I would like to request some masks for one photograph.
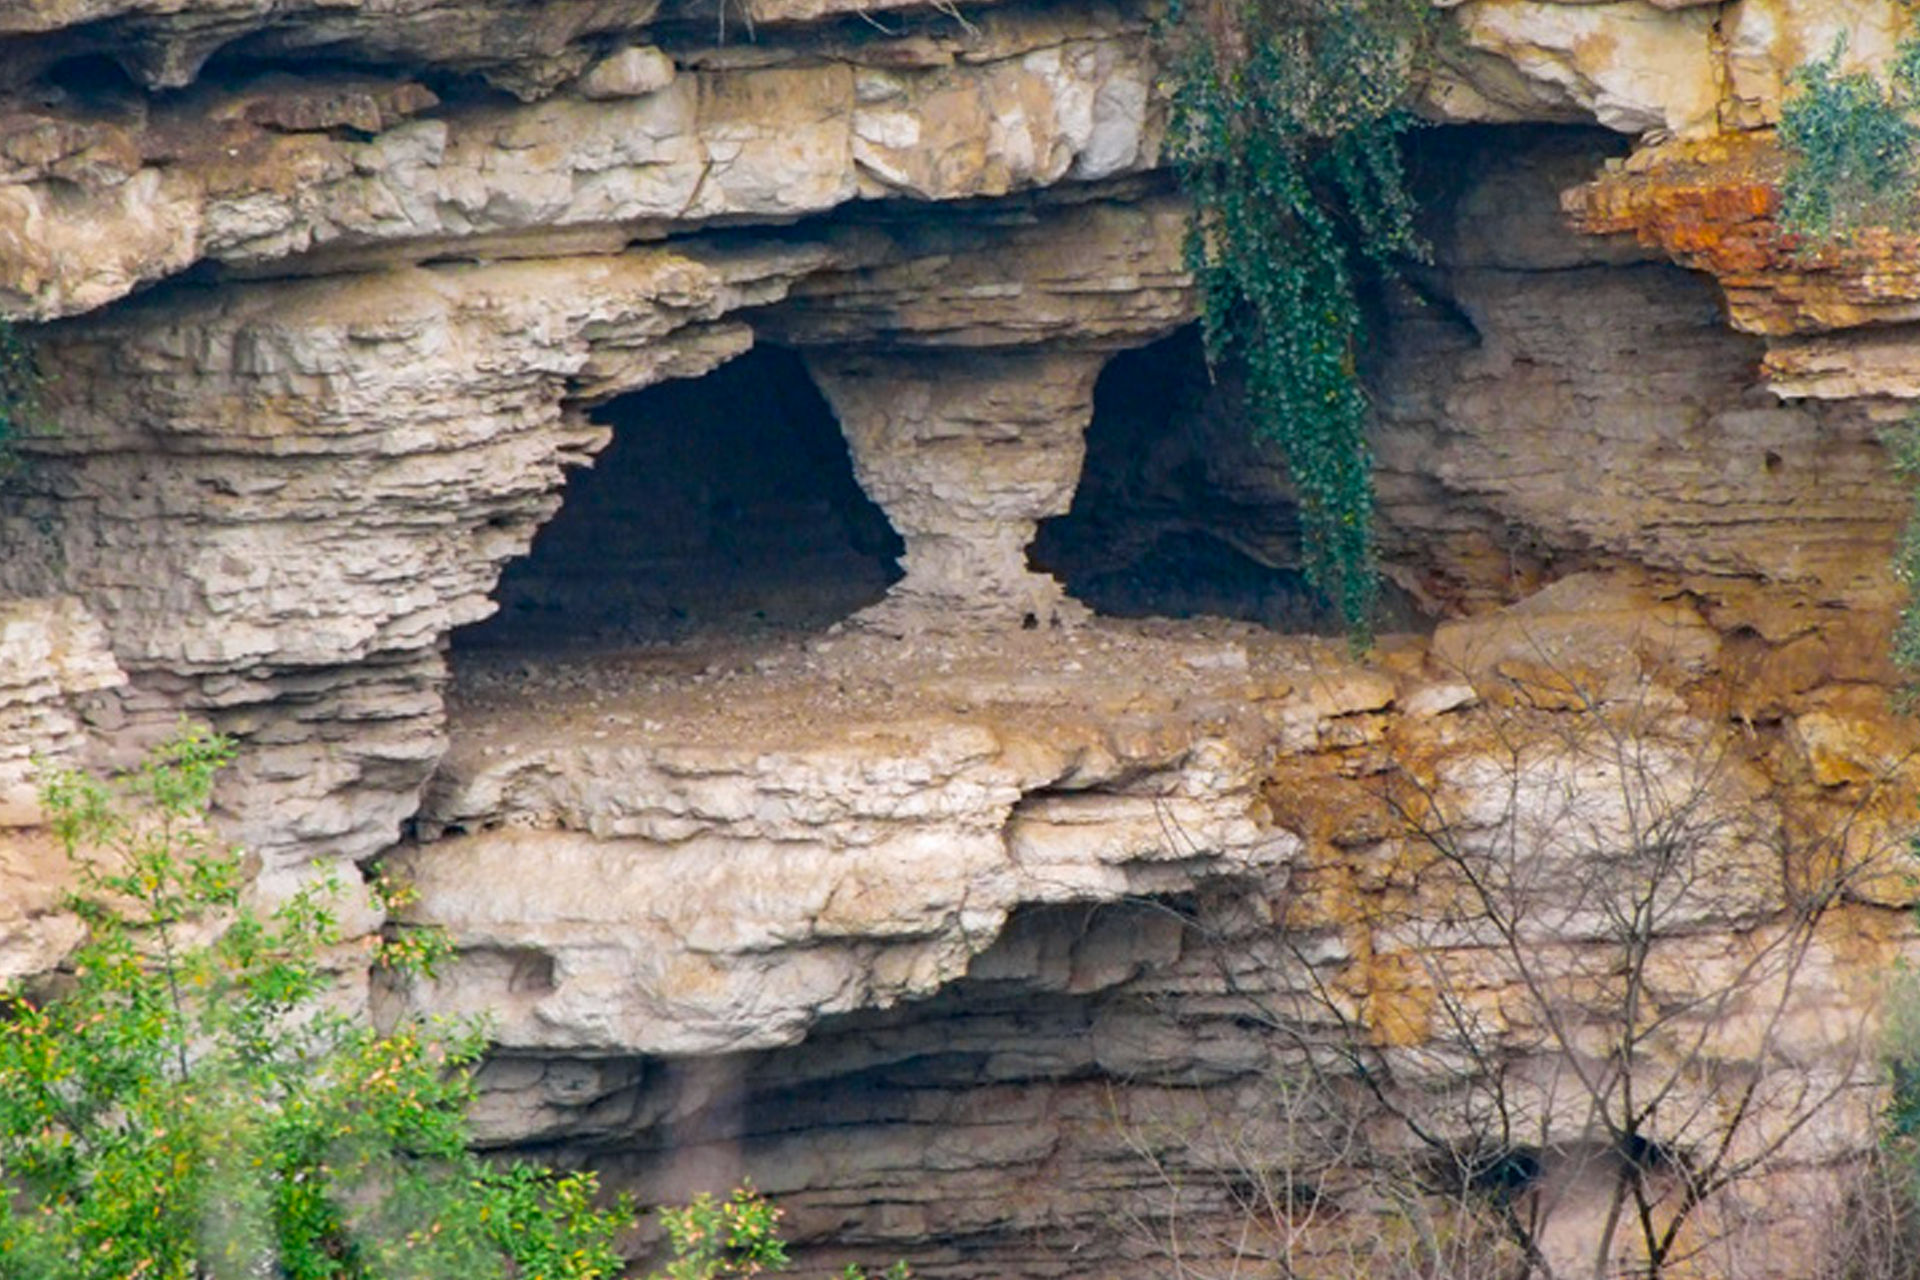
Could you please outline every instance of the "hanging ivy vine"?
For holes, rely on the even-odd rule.
[[[1430,42],[1432,10],[1425,0],[1177,0],[1168,27],[1176,75],[1171,126],[1172,156],[1195,209],[1187,246],[1188,265],[1197,279],[1209,359],[1242,364],[1254,433],[1282,451],[1300,503],[1304,567],[1309,581],[1335,605],[1358,646],[1369,640],[1378,581],[1374,552],[1372,459],[1367,437],[1369,410],[1356,362],[1365,325],[1358,287],[1366,272],[1391,272],[1394,258],[1424,256],[1403,174],[1398,140],[1413,122],[1402,109],[1417,61]]]

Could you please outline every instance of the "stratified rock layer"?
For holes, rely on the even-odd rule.
[[[792,273],[788,256],[759,254],[722,266],[658,250],[638,255],[385,273],[287,288],[254,285],[163,300],[67,331],[57,354],[68,374],[48,396],[63,430],[44,446],[74,460],[34,468],[1,521],[14,545],[50,547],[51,555],[8,557],[0,578],[17,591],[67,583],[106,619],[116,654],[151,698],[165,708],[201,711],[257,743],[225,790],[244,838],[276,867],[314,858],[364,859],[392,841],[440,751],[438,642],[452,626],[484,616],[500,563],[524,551],[536,525],[554,509],[563,467],[586,458],[606,434],[563,403],[707,368],[751,341],[739,326],[715,322],[730,307],[776,294]],[[456,372],[462,352],[483,352],[483,371]]]
[[[793,1042],[820,1016],[927,995],[960,974],[1021,905],[1170,893],[1288,861],[1298,841],[1270,826],[1257,793],[1274,740],[1305,732],[1317,706],[1380,694],[1378,679],[1318,676],[1312,647],[1100,633],[1085,638],[905,641],[862,635],[728,654],[691,679],[666,664],[577,657],[535,676],[512,660],[468,660],[453,713],[453,744],[418,819],[436,838],[403,851],[398,863],[420,890],[419,919],[449,928],[463,957],[438,983],[413,994],[422,1007],[491,1014],[500,1043],[515,1050],[689,1056]]]
[[[1549,1151],[1593,1141],[1590,1113],[1525,984],[1612,956],[1614,934],[1588,863],[1633,842],[1650,786],[1690,808],[1701,864],[1666,902],[1650,974],[1655,1057],[1709,1035],[1708,1060],[1760,1071],[1764,1096],[1790,1099],[1815,1061],[1822,1116],[1740,1191],[1737,1209],[1783,1220],[1730,1274],[1803,1274],[1814,1239],[1792,1236],[1793,1214],[1831,1201],[1830,1165],[1850,1153],[1873,1110],[1878,1070],[1859,1050],[1876,1019],[1878,971],[1908,946],[1895,870],[1905,822],[1911,728],[1829,684],[1785,723],[1756,732],[1723,718],[1733,648],[1695,608],[1609,573],[1568,577],[1517,608],[1388,645],[1375,670],[1245,625],[1105,624],[993,646],[847,635],[803,649],[708,650],[709,662],[572,660],[530,684],[539,713],[506,692],[527,677],[484,665],[461,671],[479,697],[456,705],[453,789],[428,808],[476,824],[408,851],[426,889],[421,915],[452,926],[467,958],[423,1004],[488,1007],[505,1017],[509,1050],[486,1075],[481,1115],[490,1142],[564,1141],[649,1198],[750,1178],[788,1205],[811,1268],[906,1255],[924,1275],[1153,1275],[1163,1263],[1171,1205],[1191,1242],[1231,1239],[1240,1163],[1287,1139],[1285,1080],[1313,1044],[1332,1052],[1349,1018],[1397,1088],[1444,1092],[1468,1052],[1503,1064],[1505,1094]],[[1454,839],[1522,850],[1520,868],[1547,891],[1528,915],[1530,974],[1515,973],[1484,921],[1435,891],[1407,817],[1386,802],[1410,769],[1426,780]],[[1765,968],[1714,995],[1791,911],[1794,879],[1839,853],[1860,868],[1852,901],[1829,914],[1790,969]],[[1673,1142],[1711,1141],[1717,1076],[1703,1070],[1676,1085]],[[973,745],[973,779],[1037,759],[1038,796],[966,799],[953,744]],[[821,1004],[796,1019],[783,974],[850,973],[866,1012]],[[994,887],[1019,882],[1027,907],[990,931],[967,932],[959,905],[1009,900]],[[753,791],[723,768],[755,725],[806,725],[762,744]],[[942,993],[921,1002],[888,961],[943,956]],[[516,912],[460,877],[475,865],[526,887]],[[1264,752],[1257,796],[1217,771],[1254,743]],[[1235,855],[1237,815],[1247,805],[1256,830],[1285,833],[1259,856]],[[826,760],[863,762],[825,802],[813,781]],[[1437,1108],[1428,1119],[1471,1142],[1471,1112]],[[1558,1010],[1612,1035],[1604,1000]],[[571,768],[545,742],[564,720],[578,745]],[[862,943],[838,933],[852,902],[869,921]],[[720,885],[733,911],[684,913]],[[1591,1239],[1568,1213],[1561,1246],[1574,1254]],[[1102,720],[1108,745],[1062,765]],[[824,747],[845,721],[862,727],[857,746]],[[681,933],[678,947],[634,946],[656,929]],[[652,1021],[621,1028],[610,1015],[636,1006]],[[621,1034],[656,1046],[645,1058],[616,1047]],[[551,1052],[571,1040],[584,1060],[562,1067]],[[760,1049],[813,1022],[801,1045]],[[916,852],[921,834],[942,854],[931,867]],[[837,1000],[848,977],[810,989]],[[1099,908],[1124,883],[1128,906]]]
[[[44,972],[58,963],[81,936],[79,922],[63,910],[61,895],[69,879],[65,858],[48,835],[34,830],[43,820],[33,788],[40,770],[78,765],[85,744],[88,719],[110,723],[116,718],[110,694],[126,681],[107,646],[107,635],[96,619],[71,598],[11,600],[0,604],[0,982]]]
[[[1622,828],[1622,777],[1567,745],[1606,727],[1725,822],[1661,938],[1657,988],[1680,1003],[1778,927],[1819,859],[1866,866],[1898,832],[1913,730],[1885,710],[1896,586],[1884,566],[1905,504],[1876,435],[1920,388],[1911,244],[1890,234],[1815,253],[1779,234],[1772,126],[1793,69],[1848,32],[1847,66],[1884,64],[1902,26],[1891,1],[1466,0],[1419,105],[1452,129],[1412,138],[1435,254],[1380,292],[1381,338],[1358,359],[1375,392],[1382,566],[1431,635],[1396,639],[1363,663],[1334,645],[1213,623],[1094,622],[1027,554],[1038,521],[1073,518],[1085,458],[1103,458],[1108,578],[1123,579],[1169,546],[1225,545],[1249,573],[1298,574],[1297,519],[1285,465],[1249,442],[1230,369],[1089,452],[1106,363],[1194,320],[1185,207],[1163,165],[1166,69],[1142,5],[1020,0],[971,7],[830,0],[26,0],[0,12],[0,303],[37,328],[49,433],[0,492],[0,974],[47,969],[77,935],[55,906],[62,866],[31,809],[28,758],[123,760],[185,712],[241,739],[220,816],[261,859],[263,893],[391,855],[458,949],[437,983],[382,991],[380,1012],[488,1012],[500,1043],[480,1113],[490,1143],[557,1144],[660,1199],[747,1174],[788,1201],[813,1263],[845,1244],[943,1276],[1152,1274],[1167,1246],[1149,1227],[1185,1193],[1205,1221],[1229,1220],[1236,1153],[1191,1136],[1224,1114],[1254,1147],[1282,1139],[1273,1074],[1328,1030],[1297,1002],[1316,991],[1416,1090],[1468,1059],[1441,993],[1465,988],[1552,1153],[1596,1141],[1564,1104],[1568,1055],[1543,1051],[1496,951],[1408,882],[1417,849],[1382,801],[1382,778],[1419,777],[1471,840],[1520,847],[1548,880],[1575,880],[1584,860],[1552,819],[1561,800],[1610,842]],[[808,641],[782,633],[625,653],[446,653],[608,438],[598,406],[669,379],[696,379],[762,341],[790,348],[837,413],[854,474],[904,539],[903,578],[863,624]],[[1833,1096],[1738,1206],[1788,1221],[1738,1276],[1796,1269],[1831,1171],[1871,1141],[1873,977],[1909,947],[1898,876],[1863,875],[1807,947],[1806,979],[1760,1035],[1749,1007],[1707,1027],[1715,1069],[1774,1084],[1784,1054]],[[1540,952],[1575,968],[1601,944],[1574,902],[1538,934]],[[731,494],[684,493],[687,543],[725,541]],[[1710,1084],[1687,1082],[1689,1114],[1714,1115]]]
[[[1080,472],[1100,356],[1082,353],[1040,355],[869,358],[815,356],[810,367],[842,423],[860,481],[905,540],[904,579],[892,588],[889,600],[864,616],[870,626],[911,628],[917,621],[975,615],[988,624],[1049,626],[1085,615],[1080,605],[1063,606],[1060,585],[1027,567],[1026,550],[1040,519],[1066,513]]]

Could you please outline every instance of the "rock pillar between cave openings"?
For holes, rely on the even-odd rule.
[[[1090,615],[1055,579],[1028,567],[1027,548],[1041,519],[1067,512],[1080,477],[1096,378],[1106,356],[1092,352],[966,352],[900,354],[811,354],[808,367],[840,419],[859,482],[904,539],[903,578],[882,602],[856,616],[857,626],[896,632],[1071,625]]]

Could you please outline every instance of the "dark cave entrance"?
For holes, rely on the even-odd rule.
[[[1284,467],[1275,452],[1251,442],[1232,371],[1209,372],[1197,324],[1143,348],[1122,352],[1108,363],[1096,387],[1085,465],[1072,507],[1066,515],[1043,522],[1030,554],[1034,567],[1052,573],[1098,614],[1121,618],[1213,616],[1252,622],[1280,631],[1337,634],[1341,624],[1299,571],[1299,526]]]
[[[493,618],[457,634],[457,649],[608,647],[676,641],[711,633],[741,634],[818,630],[878,600],[899,576],[900,539],[857,483],[838,423],[796,354],[761,345],[704,377],[666,383],[611,400],[594,415],[613,427],[613,437],[593,467],[570,478],[561,510],[537,535],[529,554],[508,566],[494,595],[502,607]]]

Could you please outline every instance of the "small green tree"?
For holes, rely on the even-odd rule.
[[[233,754],[229,740],[187,727],[136,770],[108,784],[72,770],[45,774],[42,802],[77,871],[70,903],[89,933],[56,983],[0,988],[0,1274],[15,1280],[193,1280],[203,1277],[278,1276],[296,1280],[386,1280],[390,1277],[523,1277],[529,1280],[606,1280],[622,1268],[612,1238],[633,1216],[625,1200],[602,1209],[594,1176],[485,1162],[470,1152],[465,1114],[484,1040],[479,1028],[413,1021],[384,1034],[328,1006],[327,950],[339,944],[332,883],[313,884],[264,916],[242,902],[240,858],[219,843],[204,821],[214,776]],[[381,947],[377,963],[430,965],[439,948],[416,935]]]
[[[68,903],[89,930],[62,974],[33,991],[18,983],[0,986],[0,1276],[8,1280],[194,1280],[268,1276],[289,1280],[609,1280],[624,1273],[614,1236],[636,1220],[627,1197],[603,1207],[595,1175],[483,1160],[471,1152],[466,1114],[486,1036],[481,1026],[412,1020],[384,1033],[326,1004],[333,980],[324,958],[342,942],[332,908],[339,886],[319,880],[264,916],[242,900],[242,858],[221,844],[204,819],[216,775],[233,757],[232,741],[186,725],[136,769],[108,783],[71,769],[45,772],[41,802],[76,871]],[[683,1209],[661,1211],[673,1259],[653,1280],[725,1280],[787,1269],[778,1208],[745,1186],[723,1202],[704,1195]],[[428,974],[450,949],[444,934],[416,928],[377,940],[376,965]],[[407,891],[376,881],[384,905],[402,905]],[[908,1280],[906,1265],[896,1263],[885,1280]],[[868,1280],[861,1268],[847,1267],[842,1280]]]

